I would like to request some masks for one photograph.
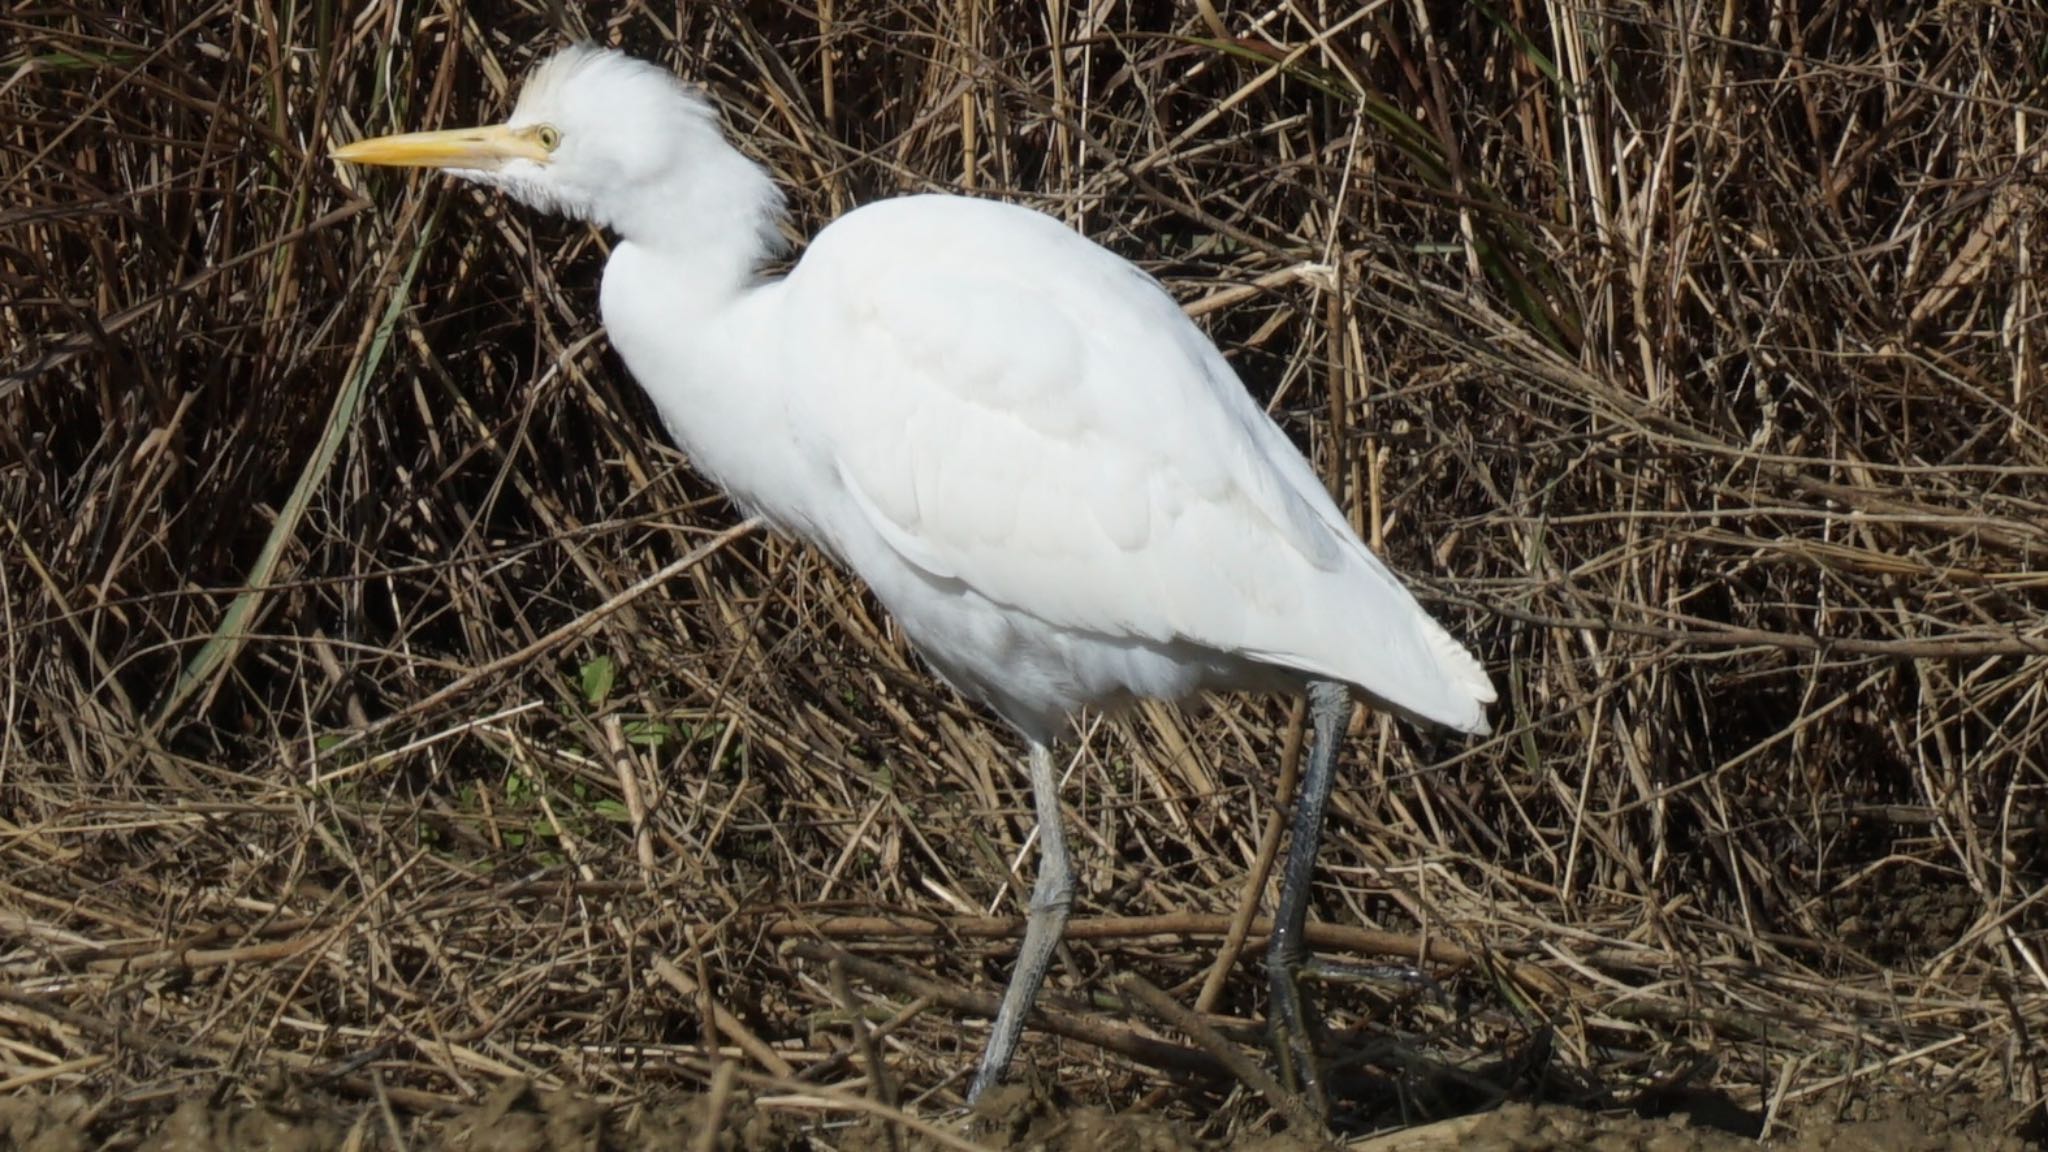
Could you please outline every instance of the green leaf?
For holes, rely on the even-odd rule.
[[[613,661],[607,656],[600,656],[584,664],[579,671],[579,684],[586,702],[593,707],[601,706],[607,699],[615,683],[616,673]]]
[[[646,748],[659,748],[676,736],[676,728],[667,722],[652,720],[635,720],[624,725],[623,730],[629,743]]]

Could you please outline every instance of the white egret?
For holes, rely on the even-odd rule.
[[[439,167],[533,205],[612,228],[619,238],[604,271],[600,304],[609,337],[692,463],[740,504],[859,573],[940,677],[997,713],[1025,738],[1041,855],[1019,957],[969,1095],[977,1098],[1004,1075],[1067,918],[1073,887],[1050,748],[1079,710],[1213,689],[1308,690],[1316,739],[1297,805],[1268,961],[1280,1058],[1312,1085],[1313,1071],[1297,984],[1310,873],[1351,692],[1410,718],[1483,734],[1495,692],[1479,663],[1432,619],[1356,535],[1297,449],[1249,396],[1225,360],[1152,277],[1049,217],[1018,206],[957,196],[917,195],[863,206],[825,227],[785,278],[764,279],[759,269],[781,246],[782,195],[767,173],[728,142],[709,100],[662,68],[588,44],[562,50],[535,70],[503,125],[362,140],[333,153],[352,163]]]

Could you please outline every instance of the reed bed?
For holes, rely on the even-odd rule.
[[[1146,267],[1189,307],[1314,461],[1357,525],[1491,668],[1504,697],[1491,739],[1446,741],[1361,712],[1333,809],[1314,909],[1328,956],[1423,964],[1442,995],[1340,983],[1319,988],[1347,1065],[1345,1120],[1361,1128],[1452,1115],[1502,1097],[1641,1107],[1710,1094],[1760,1129],[1879,1092],[1977,1101],[2011,1131],[2038,1115],[2048,1019],[2048,380],[2043,376],[2048,17],[2032,5],[1259,3],[414,3],[248,6],[215,0],[0,7],[0,989],[0,1085],[83,1090],[108,1123],[232,1082],[380,1099],[394,1116],[432,1116],[522,1079],[623,1100],[732,1084],[932,1117],[960,1095],[1013,946],[1031,873],[1029,798],[1006,732],[933,682],[861,587],[812,553],[750,527],[671,450],[595,321],[606,236],[435,178],[341,170],[325,151],[358,135],[501,116],[532,61],[581,36],[663,60],[715,94],[734,133],[788,188],[794,237],[865,201],[923,190],[997,196],[1042,208]],[[1173,1115],[1201,1136],[1278,1127],[1271,1105],[1132,991],[1136,978],[1247,1046],[1264,1015],[1257,920],[1283,805],[1276,768],[1301,725],[1288,700],[1228,698],[1101,719],[1077,736],[1066,794],[1083,892],[1026,1064],[1072,1102]]]

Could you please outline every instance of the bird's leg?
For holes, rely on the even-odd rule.
[[[1045,977],[1068,917],[1074,887],[1064,836],[1057,782],[1050,749],[1033,741],[1027,758],[1038,821],[1039,865],[1020,952],[968,1097],[971,1104],[1001,1080],[1014,1054],[1028,1014]]]
[[[1284,1082],[1300,1091],[1319,1115],[1327,1115],[1327,1100],[1314,1052],[1298,978],[1307,955],[1305,929],[1310,883],[1316,859],[1326,804],[1331,792],[1340,737],[1350,714],[1351,698],[1347,686],[1317,680],[1308,689],[1315,738],[1306,771],[1296,791],[1290,839],[1275,922],[1265,958],[1270,987],[1269,1030]]]

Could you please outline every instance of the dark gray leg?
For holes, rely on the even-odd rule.
[[[1266,958],[1270,989],[1269,1029],[1284,1083],[1301,1092],[1319,1115],[1327,1115],[1327,1103],[1297,978],[1308,953],[1304,936],[1309,892],[1327,803],[1333,784],[1336,756],[1352,703],[1347,686],[1320,681],[1309,684],[1308,693],[1315,736],[1308,765],[1296,793],[1290,838],[1278,906]]]
[[[1065,843],[1056,777],[1049,748],[1034,742],[1029,749],[1028,764],[1038,821],[1039,865],[1020,953],[967,1100],[972,1104],[1002,1079],[1014,1054],[1029,1011],[1042,984],[1068,917],[1074,885]]]

